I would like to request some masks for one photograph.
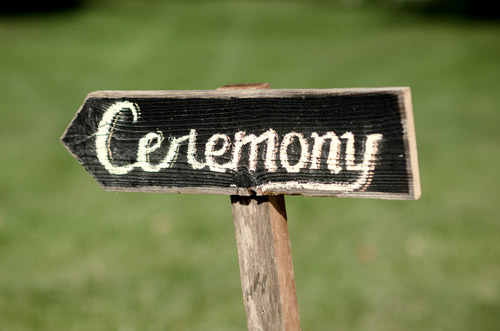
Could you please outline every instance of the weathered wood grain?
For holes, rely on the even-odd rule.
[[[237,244],[244,304],[246,312],[248,330],[261,330],[292,331],[300,330],[300,324],[294,277],[293,268],[285,206],[284,196],[255,196],[249,197],[231,196],[235,230]]]
[[[230,88],[214,91],[108,91],[94,92],[89,95],[61,139],[63,143],[97,181],[107,190],[157,192],[276,195],[281,194],[392,199],[417,199],[420,195],[420,188],[410,92],[408,88],[294,90],[238,89]],[[258,141],[252,146],[252,136]],[[114,108],[116,114],[108,116]]]

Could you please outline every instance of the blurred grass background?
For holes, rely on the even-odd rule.
[[[0,330],[246,330],[230,204],[228,196],[115,193],[103,191],[59,143],[59,138],[88,93],[97,90],[210,89],[236,82],[270,82],[272,88],[311,88],[412,86],[423,195],[419,202],[295,197],[286,197],[302,330],[500,330],[500,318],[499,134],[500,111],[500,22],[444,15],[430,15],[375,5],[345,6],[351,2],[305,1],[87,1],[71,11],[0,15]]]

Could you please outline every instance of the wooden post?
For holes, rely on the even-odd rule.
[[[248,330],[281,331],[300,331],[300,324],[288,228],[284,195],[250,196],[231,195],[231,199],[241,278],[243,297],[247,319]],[[233,84],[218,89],[262,89],[269,88],[269,84]]]
[[[293,269],[284,197],[283,195],[273,196],[255,196],[247,197],[232,195],[231,199],[238,252],[243,297],[247,318],[248,330],[281,330],[285,331],[300,330],[300,324]]]

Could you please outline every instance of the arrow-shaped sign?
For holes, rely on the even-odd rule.
[[[93,177],[107,190],[160,192],[236,194],[295,194],[315,196],[334,196],[397,199],[418,199],[420,191],[410,92],[409,88],[380,88],[374,89],[270,90],[185,91],[104,91],[90,93],[61,139],[63,143]]]

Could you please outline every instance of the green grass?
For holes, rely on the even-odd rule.
[[[57,141],[89,91],[105,89],[211,89],[234,82],[270,82],[274,88],[308,88],[412,86],[423,194],[417,202],[347,199],[287,197],[297,290],[303,330],[500,330],[500,207],[499,180],[500,64],[500,27],[499,23],[425,17],[367,7],[347,9],[321,2],[252,1],[202,2],[144,2],[91,2],[79,11],[39,16],[0,17],[0,326],[1,330],[246,330],[229,197],[221,196],[140,194],[104,192]]]

